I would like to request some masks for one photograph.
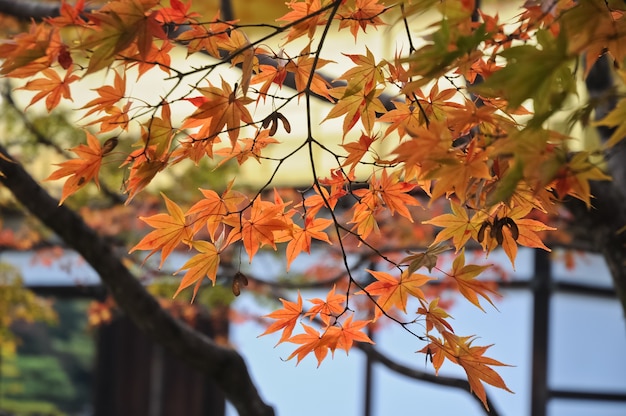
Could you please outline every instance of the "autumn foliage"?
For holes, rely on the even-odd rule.
[[[85,128],[85,143],[70,149],[76,157],[60,164],[47,180],[64,180],[60,204],[92,181],[97,185],[101,165],[112,162],[125,172],[123,186],[129,204],[161,173],[189,161],[197,165],[209,159],[213,166],[255,164],[267,165],[269,180],[256,190],[232,180],[225,189],[199,189],[190,207],[162,195],[167,211],[140,217],[152,229],[129,250],[160,255],[161,267],[174,251],[184,249],[188,259],[176,273],[181,283],[174,296],[192,285],[194,297],[207,280],[216,285],[222,260],[236,256],[252,263],[260,249],[271,248],[284,254],[287,271],[301,254],[326,245],[339,254],[345,266],[326,296],[303,301],[299,292],[295,300],[281,299],[282,307],[266,316],[271,322],[263,335],[277,333],[279,343],[295,344],[290,357],[299,361],[312,353],[319,363],[338,350],[348,351],[357,343],[372,343],[365,330],[385,318],[407,328],[437,371],[446,360],[464,368],[473,392],[487,405],[483,383],[509,390],[493,368],[504,364],[485,355],[488,346],[476,346],[474,336],[457,335],[435,292],[426,290],[433,281],[445,281],[479,309],[492,304],[496,288],[479,277],[489,266],[468,263],[465,249],[504,250],[514,266],[519,245],[547,250],[543,232],[555,229],[545,223],[563,198],[575,197],[591,205],[589,181],[608,179],[587,152],[574,152],[569,135],[548,129],[546,124],[577,91],[576,73],[583,73],[606,50],[620,67],[626,57],[619,43],[626,29],[625,6],[603,0],[526,2],[514,17],[503,22],[495,11],[477,10],[473,1],[409,1],[384,5],[380,0],[294,0],[286,3],[285,13],[271,23],[252,27],[217,16],[199,16],[189,4],[178,0],[116,0],[88,12],[83,1],[63,3],[60,16],[50,18],[0,44],[1,75],[24,80],[21,89],[34,94],[29,105],[42,101],[50,112],[96,74],[106,73],[105,82],[94,91],[97,97],[79,106]],[[291,158],[301,158],[311,180],[296,192],[273,188],[273,178]],[[391,37],[391,28],[399,28],[397,49],[378,57],[362,42],[365,32]],[[161,78],[169,87],[156,99],[142,98],[131,83],[149,75]],[[618,128],[610,147],[624,135],[624,100],[600,124]],[[329,37],[352,36],[356,44],[349,53],[333,54]],[[182,48],[188,56],[207,55],[206,64],[188,68],[171,55]],[[337,119],[341,127],[330,140],[315,129]],[[235,295],[245,289],[246,277],[241,272],[231,278]],[[313,153],[322,152],[334,162],[331,170],[317,165]],[[451,266],[442,266],[437,257],[448,250],[454,253]],[[355,268],[349,260],[357,252],[369,261]],[[411,234],[427,225],[434,234]],[[422,217],[427,207],[439,207],[427,218]],[[282,149],[285,137],[297,145]],[[418,24],[428,14],[429,27]],[[575,65],[584,55],[585,65]]]

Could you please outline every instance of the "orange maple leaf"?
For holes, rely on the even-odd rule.
[[[335,294],[335,284],[327,296],[325,301],[319,298],[309,299],[309,302],[313,303],[315,306],[311,307],[304,315],[312,320],[318,315],[322,321],[328,326],[330,323],[331,317],[335,317],[342,313],[345,309],[346,296],[341,294]]]
[[[376,302],[379,308],[376,309],[376,320],[383,312],[387,312],[394,306],[406,313],[406,305],[410,295],[423,300],[425,297],[421,287],[433,278],[418,273],[414,273],[409,276],[405,269],[401,274],[400,278],[396,278],[385,272],[375,271],[366,269],[377,281],[370,284],[360,293],[366,293],[377,297]]]
[[[313,327],[301,323],[306,333],[295,335],[287,341],[301,345],[286,359],[289,360],[297,356],[297,364],[307,355],[311,352],[314,352],[319,366],[326,356],[327,356],[329,349],[335,349],[338,343],[340,332],[337,327],[330,327],[321,334]]]
[[[276,250],[276,239],[275,232],[286,230],[289,227],[281,217],[284,207],[267,201],[263,201],[258,197],[254,202],[250,211],[249,216],[242,218],[240,234],[246,251],[251,261],[261,245],[269,245]]]
[[[485,346],[472,346],[474,338],[469,336],[461,337],[445,331],[443,334],[445,340],[441,350],[449,360],[461,366],[465,371],[467,375],[471,390],[482,402],[486,409],[489,410],[487,403],[485,390],[482,382],[484,382],[507,391],[513,393],[506,385],[501,377],[489,366],[508,366],[498,361],[483,355],[491,345]]]
[[[271,65],[259,65],[259,71],[250,81],[251,84],[264,83],[259,89],[259,98],[263,98],[265,100],[270,87],[272,84],[276,84],[280,89],[286,79],[287,71],[282,61],[279,59],[278,65],[275,67]]]
[[[331,62],[330,60],[320,59],[316,61],[314,57],[310,56],[310,46],[306,46],[300,53],[296,60],[291,60],[285,65],[286,71],[294,73],[295,77],[296,90],[300,94],[309,91],[320,96],[324,97],[332,102],[332,98],[329,92],[329,88],[330,84],[319,75],[312,72]],[[310,86],[308,90],[307,88],[311,77]],[[313,69],[313,63],[317,65]]]
[[[151,182],[154,177],[168,165],[169,155],[165,155],[161,158],[157,158],[155,154],[155,146],[151,146],[145,149],[141,148],[136,150],[130,154],[122,166],[132,163],[128,179],[124,182],[125,190],[128,194],[127,204],[142,190]]]
[[[338,79],[342,79],[348,81],[348,88],[362,88],[367,92],[368,92],[374,89],[378,83],[384,82],[384,76],[381,68],[386,62],[376,63],[374,56],[366,46],[366,55],[359,55],[345,54],[356,66],[350,69],[340,76]]]
[[[205,224],[208,231],[212,238],[215,238],[218,229],[223,220],[226,216],[237,212],[241,203],[247,200],[245,195],[237,191],[231,190],[235,181],[231,181],[220,197],[214,190],[199,189],[205,198],[195,203],[188,211],[188,215],[195,219],[193,220],[194,234]]]
[[[25,86],[18,88],[33,91],[39,91],[32,99],[27,108],[45,97],[46,108],[49,112],[60,103],[61,98],[72,100],[69,84],[81,78],[73,74],[70,67],[62,80],[55,69],[47,68],[40,73],[46,78],[40,78],[29,81]]]
[[[173,297],[175,297],[184,289],[196,282],[193,293],[192,303],[202,283],[204,276],[206,276],[211,280],[213,285],[215,285],[220,259],[218,250],[213,243],[205,241],[192,241],[191,246],[199,252],[185,263],[174,275],[183,270],[187,270],[183,278],[180,283],[178,288]]]
[[[112,106],[125,97],[126,83],[126,72],[122,77],[119,72],[114,70],[115,75],[113,85],[105,85],[94,90],[98,93],[99,97],[92,100],[82,107],[81,109],[85,109],[90,108],[83,117],[86,117],[95,112],[102,111],[107,109]]]
[[[292,262],[302,251],[310,253],[312,238],[331,244],[327,234],[322,231],[334,223],[332,219],[316,218],[308,216],[305,219],[304,229],[294,224],[294,225],[291,231],[292,237],[287,246],[286,252],[287,262],[287,269],[288,271]]]
[[[234,90],[231,87],[226,81],[222,79],[222,85],[221,89],[210,84],[210,86],[205,88],[198,88],[205,98],[194,113],[188,117],[188,122],[195,120],[204,120],[208,125],[208,136],[217,136],[225,126],[232,145],[233,147],[239,135],[241,123],[252,123],[253,121],[249,112],[245,105],[253,101],[253,100],[244,96],[238,98],[237,93],[238,89]],[[184,123],[183,128],[188,126]]]
[[[341,324],[338,341],[336,347],[343,349],[347,352],[352,348],[354,342],[366,342],[374,345],[374,343],[369,336],[362,332],[362,329],[371,323],[373,321],[363,321],[361,320],[353,321],[353,316],[351,315]]]
[[[496,215],[493,222],[485,221],[482,225],[491,232],[485,232],[486,238],[481,242],[484,248],[489,252],[499,245],[503,248],[514,268],[518,248],[518,244],[523,246],[543,249],[547,251],[551,251],[543,242],[537,233],[542,231],[555,230],[556,228],[548,226],[537,220],[530,218],[524,218],[529,214],[533,207],[528,203],[512,208],[502,205],[495,208]],[[484,224],[488,224],[487,228]]]
[[[162,213],[147,217],[138,217],[143,221],[155,229],[142,238],[143,239],[128,252],[131,253],[137,250],[151,250],[144,262],[157,251],[161,250],[161,259],[159,267],[160,269],[167,258],[171,253],[180,243],[185,242],[189,245],[192,237],[191,228],[183,211],[178,205],[162,194],[169,214]]]
[[[478,296],[479,295],[489,302],[495,309],[495,306],[489,296],[488,292],[498,295],[497,291],[494,288],[492,282],[481,281],[476,279],[483,271],[491,267],[491,265],[465,265],[465,250],[463,249],[457,256],[453,262],[452,269],[448,275],[449,277],[453,278],[456,283],[461,294],[472,303],[484,311],[479,301]]]
[[[454,246],[457,252],[468,242],[470,238],[476,238],[481,225],[485,218],[485,214],[476,214],[470,219],[465,208],[454,201],[450,201],[452,213],[440,215],[422,223],[438,226],[444,228],[437,235],[431,245],[435,245],[451,238]]]
[[[264,316],[264,317],[276,320],[276,322],[272,323],[260,336],[262,336],[282,330],[283,331],[281,337],[276,345],[288,340],[290,338],[297,321],[302,313],[302,300],[300,292],[298,290],[298,296],[297,303],[292,302],[281,298],[280,300],[283,304],[283,308]]]
[[[236,159],[238,164],[241,165],[247,161],[251,157],[261,164],[261,153],[263,149],[272,144],[276,144],[281,142],[270,136],[268,129],[258,130],[254,138],[249,138],[241,139],[234,143],[233,148],[223,148],[216,151],[215,154],[225,157],[219,162],[218,166],[220,166],[232,159]]]
[[[465,202],[470,184],[477,179],[491,179],[490,169],[488,165],[488,153],[476,147],[476,141],[471,141],[470,144],[464,152],[457,152],[456,157],[447,159],[440,168],[433,171],[426,177],[429,179],[437,179],[434,187],[432,191],[432,199],[454,192],[461,202]]]
[[[98,174],[102,163],[102,159],[105,154],[97,138],[88,132],[86,132],[87,140],[87,145],[81,144],[71,149],[70,150],[78,155],[78,159],[74,159],[58,164],[59,168],[44,180],[55,180],[70,176],[64,183],[62,194],[59,205],[63,203],[65,199],[86,185],[92,178],[99,189],[99,183]]]
[[[162,7],[157,11],[156,20],[161,23],[168,24],[184,25],[194,21],[193,19],[201,16],[198,13],[190,11],[192,4],[191,0],[189,2],[185,3],[179,0],[170,0],[170,7]]]
[[[417,313],[425,316],[427,333],[431,331],[434,328],[441,333],[447,331],[454,332],[453,329],[446,319],[451,317],[445,310],[438,305],[439,301],[439,298],[434,298],[428,306],[420,299],[421,306],[418,308]]]
[[[398,173],[387,174],[387,170],[383,170],[380,179],[373,178],[370,184],[371,188],[380,196],[392,215],[396,212],[413,222],[413,220],[407,206],[420,206],[419,202],[412,196],[408,194],[416,186],[407,182],[400,181]]]
[[[298,22],[292,26],[288,34],[286,43],[298,38],[305,33],[307,33],[309,38],[313,38],[317,25],[323,25],[327,22],[327,18],[324,15],[317,13],[321,8],[321,0],[307,0],[303,1],[291,0],[290,2],[285,4],[292,10],[276,20],[291,23]]]
[[[348,155],[342,165],[343,166],[349,166],[351,171],[355,169],[356,165],[361,161],[364,156],[369,150],[371,145],[376,139],[376,137],[371,137],[365,134],[362,134],[358,142],[352,142],[341,145],[348,153]]]
[[[162,40],[168,39],[162,25],[156,20],[157,13],[149,10],[158,4],[158,0],[135,0],[133,1],[124,1],[110,2],[89,16],[90,20],[93,24],[93,29],[80,45],[81,49],[93,51],[89,59],[87,74],[96,72],[109,66],[116,59],[117,55],[123,52],[129,52],[132,56],[137,51],[143,60],[147,60],[150,51],[155,37]]]
[[[343,126],[343,138],[353,127],[360,119],[366,134],[371,135],[376,119],[376,113],[385,113],[385,109],[378,97],[382,92],[382,89],[374,89],[367,91],[360,85],[359,88],[336,87],[331,90],[330,94],[338,99],[337,103],[333,107],[323,121],[339,117],[344,115]]]
[[[384,134],[385,137],[395,130],[398,130],[399,137],[402,138],[407,134],[416,135],[418,131],[418,127],[423,123],[421,119],[423,116],[419,107],[412,102],[407,100],[407,102],[392,101],[392,103],[396,108],[381,115],[378,120],[385,123],[391,123],[387,128]]]
[[[352,8],[346,16],[340,14],[340,29],[347,27],[349,28],[356,41],[359,28],[365,33],[367,26],[375,26],[385,25],[380,16],[385,10],[385,6],[379,3],[379,0],[355,0],[354,10]]]

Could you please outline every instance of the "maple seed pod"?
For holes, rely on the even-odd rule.
[[[491,223],[488,221],[484,221],[481,226],[478,232],[477,239],[478,242],[481,243],[483,242],[485,235],[485,234],[487,227],[491,226]]]
[[[102,154],[105,155],[109,153],[117,146],[118,142],[118,138],[117,137],[113,137],[107,140],[106,140],[102,147]]]
[[[511,232],[511,235],[515,241],[519,238],[519,229],[516,223],[510,217],[506,217],[502,219],[509,228]]]
[[[497,228],[493,227],[495,228],[495,237],[498,244],[501,245],[503,242],[504,238],[502,228],[501,226]]]
[[[237,272],[233,278],[232,287],[232,291],[235,296],[239,296],[240,295],[242,286],[248,286],[248,280],[246,276],[242,273],[241,272]]]
[[[287,133],[290,133],[291,131],[291,127],[290,123],[286,117],[281,113],[277,112],[276,115],[277,119],[281,120],[283,127]]]
[[[274,119],[274,114],[272,113],[262,121],[262,128],[267,128]]]
[[[269,132],[269,136],[274,136],[276,133],[278,128],[278,124],[276,120],[274,119],[272,122]]]
[[[498,229],[501,229],[502,225],[500,223],[498,216],[496,216],[492,224],[489,225],[491,225],[490,236],[492,238],[496,238],[496,234]]]

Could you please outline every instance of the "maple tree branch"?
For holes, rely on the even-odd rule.
[[[401,364],[392,359],[388,356],[382,353],[371,344],[363,343],[356,343],[355,346],[369,357],[370,359],[383,365],[389,369],[397,373],[413,379],[443,386],[457,388],[470,393],[471,397],[477,400],[483,410],[489,415],[496,416],[500,414],[496,409],[492,400],[487,396],[487,403],[490,410],[485,409],[478,396],[471,394],[470,384],[466,379],[437,375]]]
[[[12,16],[19,19],[26,20],[34,19],[35,20],[41,20],[46,17],[58,16],[60,12],[60,3],[48,3],[26,0],[27,1],[4,0],[0,0],[0,13]]]
[[[82,256],[96,271],[113,296],[116,302],[142,331],[195,368],[211,377],[242,416],[267,416],[274,415],[273,409],[263,401],[250,377],[245,361],[235,350],[218,345],[206,336],[177,320],[165,311],[123,264],[111,246],[90,227],[83,220],[77,213],[65,206],[61,205],[42,188],[19,163],[14,161],[4,148],[0,145],[0,182],[9,189],[18,201],[44,224],[53,231]]]

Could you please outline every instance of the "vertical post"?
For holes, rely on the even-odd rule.
[[[551,285],[551,269],[550,254],[544,250],[536,249],[534,259],[534,275],[531,285],[533,292],[533,313],[532,358],[531,395],[531,415],[536,416],[546,416],[548,399],[548,355]]]
[[[154,344],[151,349],[150,372],[150,376],[148,394],[148,416],[162,416],[162,404],[164,380],[163,381],[164,373],[164,351],[162,345]]]
[[[365,354],[366,361],[365,368],[365,378],[364,393],[364,416],[372,416],[373,379],[373,362],[369,355],[370,354]],[[368,337],[373,340],[373,333],[372,328],[368,326],[366,330],[366,333]]]

